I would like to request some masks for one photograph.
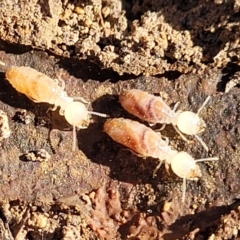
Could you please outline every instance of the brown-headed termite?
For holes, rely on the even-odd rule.
[[[55,80],[34,69],[30,67],[20,66],[22,67],[10,67],[6,72],[6,78],[13,87],[19,92],[24,94],[34,102],[38,103],[41,102],[45,102],[54,105],[52,110],[56,110],[57,107],[60,107],[60,115],[63,115],[68,123],[72,125],[74,129],[73,130],[74,137],[73,148],[75,148],[75,143],[76,139],[75,132],[75,127],[80,128],[84,128],[88,125],[89,121],[89,114],[97,115],[103,117],[107,117],[107,115],[105,114],[89,111],[88,111],[86,107],[82,102],[76,101],[71,97],[69,97],[64,89],[65,85],[62,80],[62,86],[58,86],[58,80]]]
[[[160,162],[154,171],[154,175],[161,165],[161,163],[165,160],[166,166],[170,165],[173,172],[178,176],[183,179],[183,202],[185,198],[186,179],[194,179],[197,177],[201,177],[201,172],[199,167],[196,163],[203,161],[209,161],[218,160],[217,157],[194,160],[188,153],[184,152],[179,152],[172,149],[169,145],[168,139],[163,140],[160,133],[155,131],[148,127],[136,121],[131,120],[122,118],[116,118],[112,119],[108,119],[104,124],[104,130],[112,139],[121,144],[127,147],[138,155],[140,155],[143,157],[150,157],[158,159]]]
[[[197,135],[205,130],[206,125],[203,119],[199,117],[201,111],[210,99],[208,96],[196,114],[190,111],[182,111],[180,110],[176,111],[177,103],[173,110],[164,102],[162,98],[137,89],[133,89],[131,90],[127,90],[122,92],[119,97],[119,100],[122,106],[125,110],[143,120],[153,124],[161,123],[162,124],[172,124],[175,129],[186,142],[187,140],[183,134],[190,135],[194,135],[204,148],[208,151],[208,148],[201,138]]]

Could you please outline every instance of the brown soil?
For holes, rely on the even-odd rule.
[[[27,3],[6,1],[0,3],[0,59],[6,66],[0,65],[0,109],[7,114],[11,136],[4,138],[4,130],[1,126],[0,159],[0,239],[6,240],[59,239],[104,239],[108,240],[119,239],[167,239],[236,239],[240,237],[239,168],[240,140],[239,41],[239,1],[198,1],[188,2],[152,0],[138,1],[122,1],[118,0],[104,1],[40,1],[32,0]],[[163,135],[169,137],[171,147],[179,151],[186,151],[196,159],[211,156],[218,156],[220,161],[199,163],[202,177],[195,181],[188,181],[185,202],[181,203],[182,193],[182,180],[171,171],[167,172],[164,166],[159,169],[155,178],[151,176],[158,163],[156,159],[139,157],[121,145],[115,142],[103,132],[104,117],[92,116],[89,128],[77,130],[77,151],[72,151],[73,138],[71,128],[59,111],[47,111],[50,106],[46,103],[35,103],[22,94],[17,92],[5,79],[5,71],[11,66],[29,66],[53,78],[61,77],[65,82],[68,96],[85,98],[89,110],[108,114],[111,118],[122,117],[140,121],[125,111],[118,101],[118,95],[122,90],[137,88],[162,97],[172,107],[180,101],[179,109],[196,112],[208,95],[212,99],[200,114],[208,126],[201,136],[210,150],[208,154],[194,137],[188,136],[190,143],[184,142],[170,124],[162,131]]]

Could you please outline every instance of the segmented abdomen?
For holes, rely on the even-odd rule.
[[[153,130],[138,122],[127,119],[121,118],[116,118],[114,119],[109,119],[105,122],[104,126],[104,130],[112,139],[121,144],[129,148],[138,154],[142,155],[144,157],[149,157],[158,158],[163,161],[168,153],[161,150],[158,146],[165,147],[167,143],[162,139],[160,134],[153,131]]]
[[[36,102],[46,102],[50,104],[55,104],[56,101],[59,97],[59,91],[61,91],[61,89],[54,80],[53,80],[49,77],[29,67],[25,67],[21,66],[23,67],[13,67],[9,68],[6,72],[6,78],[13,87],[19,92],[24,94],[33,101]]]
[[[146,92],[140,90],[134,89],[126,91],[124,91],[121,95],[120,93],[119,99],[122,106],[125,110],[141,119],[150,123],[160,123],[167,124],[171,123],[172,115],[173,117],[173,112],[167,104],[163,101],[161,97],[157,97]]]

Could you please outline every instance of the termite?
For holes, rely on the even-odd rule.
[[[127,147],[138,155],[145,157],[150,157],[158,159],[160,161],[158,165],[154,171],[154,175],[161,165],[161,164],[165,159],[166,166],[170,165],[173,172],[178,176],[183,179],[183,202],[185,198],[186,179],[196,179],[196,177],[201,177],[201,172],[197,162],[218,160],[217,157],[194,160],[188,153],[184,152],[179,152],[173,149],[168,145],[169,143],[168,139],[163,140],[161,134],[142,124],[136,121],[131,120],[122,118],[115,118],[113,119],[108,119],[104,124],[104,130],[112,139],[121,144]]]
[[[186,137],[182,134],[190,135],[194,135],[204,148],[208,151],[208,147],[198,135],[197,135],[205,130],[206,125],[203,119],[199,117],[200,112],[205,106],[210,99],[208,96],[196,114],[190,111],[186,111],[176,110],[178,104],[172,109],[165,103],[161,97],[158,97],[137,89],[133,89],[122,92],[119,97],[119,100],[122,106],[125,110],[143,120],[153,124],[161,123],[162,124],[172,124],[175,129],[182,138],[187,141]]]
[[[30,67],[20,66],[22,67],[10,67],[6,72],[6,78],[13,87],[19,92],[24,94],[35,103],[45,102],[54,105],[52,109],[53,111],[60,107],[60,115],[63,115],[68,123],[73,126],[74,141],[73,148],[75,148],[75,143],[76,139],[75,132],[75,128],[84,128],[88,125],[89,121],[89,114],[97,115],[103,117],[107,117],[107,115],[105,114],[89,111],[87,109],[85,105],[81,102],[76,101],[71,97],[68,96],[66,91],[64,91],[65,85],[61,79],[62,84],[60,87],[57,79],[53,79],[34,69]]]
[[[171,155],[175,155],[176,151],[172,150],[168,145],[168,139],[163,140],[160,133],[155,131],[148,127],[138,122],[129,119],[119,118],[112,119],[108,119],[104,124],[104,130],[112,139],[121,144],[127,147],[140,156],[145,157],[151,157],[159,159],[161,161],[166,160],[170,157],[171,159]]]

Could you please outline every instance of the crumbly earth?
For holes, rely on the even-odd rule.
[[[191,2],[171,0],[138,0],[134,1],[112,0],[85,0],[81,1],[39,0],[29,0],[27,3],[23,1],[0,1],[0,33],[1,39],[10,43],[23,45],[38,49],[47,50],[63,57],[70,57],[78,59],[89,59],[104,68],[112,69],[120,74],[149,75],[163,74],[167,71],[177,71],[182,73],[203,71],[207,66],[225,68],[232,62],[239,63],[239,11],[240,5],[239,0],[224,1],[220,0],[200,0]]]
[[[239,180],[240,130],[239,49],[239,1],[194,1],[190,3],[181,4],[177,1],[108,1],[42,1],[30,0],[27,4],[22,1],[1,1],[0,6],[0,39],[0,59],[5,65],[0,65],[0,108],[7,116],[11,134],[0,141],[0,239],[32,240],[83,239],[89,240],[102,239],[135,239],[144,240],[167,239],[240,239]],[[220,161],[199,163],[202,174],[201,178],[195,181],[187,181],[186,197],[182,204],[182,180],[162,165],[154,179],[151,175],[158,164],[156,159],[139,157],[114,141],[103,132],[104,117],[92,116],[88,128],[77,130],[77,148],[72,152],[73,140],[71,128],[59,111],[47,111],[51,106],[46,103],[35,103],[22,94],[17,92],[5,79],[6,68],[13,66],[30,66],[54,79],[61,77],[65,83],[68,96],[85,98],[88,110],[107,114],[111,117],[122,117],[139,120],[123,110],[118,100],[118,95],[122,90],[136,88],[160,96],[172,107],[176,102],[180,102],[179,109],[196,112],[209,94],[212,98],[200,114],[208,126],[201,136],[210,150],[208,154],[194,137],[187,136],[191,143],[184,142],[170,125],[165,127],[161,134],[170,138],[170,146],[179,151],[186,151],[196,159],[212,156],[218,156]],[[49,154],[46,161],[45,155],[35,156],[40,151]],[[32,153],[30,161],[26,159],[26,153]],[[33,48],[44,51],[28,51]],[[156,130],[162,126],[151,126]]]

